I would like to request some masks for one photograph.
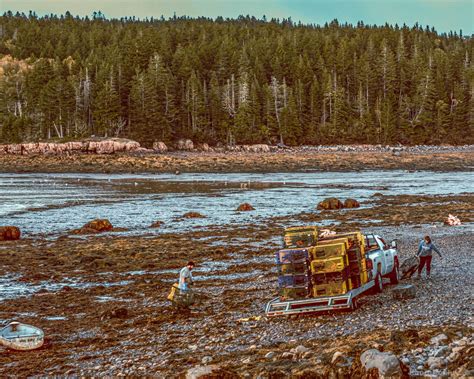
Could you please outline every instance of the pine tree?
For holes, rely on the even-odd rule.
[[[113,136],[117,137],[120,133],[125,125],[125,120],[120,115],[120,98],[116,87],[113,69],[111,69],[109,78],[98,91],[96,94],[94,102],[93,115],[96,133],[100,136]]]
[[[210,129],[209,134],[210,142],[215,142],[225,140],[226,132],[222,126],[224,122],[224,117],[223,110],[221,105],[222,101],[221,90],[218,80],[217,75],[214,70],[211,75],[211,79],[209,85],[209,117]]]
[[[131,131],[130,134],[131,138],[138,140],[148,139],[145,137],[149,134],[149,127],[147,113],[147,109],[148,107],[145,86],[145,76],[143,72],[138,72],[133,79],[130,94],[130,126]]]

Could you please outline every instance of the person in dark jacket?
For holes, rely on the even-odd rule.
[[[423,240],[420,242],[418,250],[417,255],[420,258],[420,262],[418,268],[418,274],[417,279],[421,277],[421,274],[424,267],[426,265],[427,278],[430,278],[431,265],[432,257],[432,252],[434,251],[438,254],[441,259],[443,257],[437,247],[432,243],[430,236],[425,236]]]

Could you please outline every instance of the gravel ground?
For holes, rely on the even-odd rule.
[[[15,274],[16,283],[39,284],[35,293],[1,302],[0,319],[19,318],[44,329],[49,340],[44,348],[33,353],[17,353],[0,349],[0,374],[16,376],[53,375],[89,376],[137,376],[174,377],[202,365],[219,377],[322,377],[338,375],[358,377],[370,374],[360,364],[360,353],[371,348],[393,352],[401,361],[404,372],[439,372],[443,375],[464,377],[472,374],[473,293],[472,286],[474,233],[470,224],[461,227],[405,226],[374,227],[368,230],[380,234],[388,241],[397,239],[402,260],[413,254],[421,237],[429,233],[443,253],[443,259],[434,258],[432,280],[406,281],[416,286],[416,299],[396,301],[392,298],[393,286],[387,285],[382,294],[362,297],[358,311],[317,315],[309,317],[265,319],[263,306],[277,294],[276,275],[273,259],[275,230],[281,230],[273,224],[238,229],[222,227],[218,230],[151,237],[92,237],[79,240],[64,237],[53,241],[25,240],[4,244],[0,252],[4,263],[0,272],[4,278]],[[200,303],[189,313],[175,313],[164,298],[183,261],[189,258],[199,261],[196,290],[202,294]],[[430,340],[441,334],[448,336],[441,345]],[[246,246],[246,240],[261,243],[262,248]],[[237,245],[221,243],[231,237],[240,241]]]
[[[135,375],[141,372],[172,376],[179,370],[193,367],[200,363],[214,363],[244,377],[273,374],[295,375],[301,370],[329,370],[326,356],[340,350],[354,361],[361,346],[393,349],[413,372],[436,372],[427,364],[430,354],[438,354],[426,339],[454,329],[458,339],[466,338],[469,346],[474,325],[473,314],[472,268],[474,236],[468,231],[457,232],[454,228],[403,228],[381,228],[375,231],[387,239],[398,238],[402,259],[412,254],[420,237],[429,233],[443,253],[443,259],[434,259],[432,280],[404,281],[416,285],[416,299],[397,301],[392,299],[393,286],[387,285],[382,294],[366,296],[360,300],[361,308],[355,312],[317,315],[309,317],[264,319],[239,323],[241,317],[263,316],[263,306],[276,292],[276,276],[272,262],[266,258],[261,259],[260,270],[248,267],[255,275],[215,282],[211,279],[199,283],[201,290],[212,296],[195,308],[192,314],[186,316],[180,315],[173,320],[157,325],[159,331],[153,338],[143,336],[127,337],[126,346],[134,348],[114,358],[99,357],[86,364],[90,369],[78,371],[82,376],[94,372],[110,375]],[[453,374],[463,360],[448,362],[446,357],[453,352],[447,348],[442,369]],[[294,349],[301,345],[305,347],[307,355],[294,353]],[[415,342],[404,337],[407,332],[416,333]],[[421,357],[415,353],[422,348]],[[363,344],[355,343],[354,338]]]

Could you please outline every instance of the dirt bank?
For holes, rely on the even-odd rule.
[[[470,149],[456,151],[430,150],[410,150],[396,153],[380,151],[319,151],[307,150],[284,151],[265,153],[234,153],[230,152],[222,153],[214,153],[182,152],[178,153],[134,155],[124,154],[104,155],[90,154],[62,155],[58,156],[38,155],[25,156],[17,155],[6,155],[0,156],[0,172],[80,172],[103,173],[129,173],[152,172],[156,173],[195,172],[284,172],[307,171],[352,171],[372,169],[397,169],[447,171],[472,170],[474,166],[474,151]]]

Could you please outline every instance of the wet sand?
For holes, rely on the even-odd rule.
[[[238,153],[228,152],[224,153],[180,152],[164,154],[124,155],[125,154],[107,155],[84,154],[56,156],[40,155],[31,156],[11,155],[0,156],[0,172],[40,172],[63,173],[67,172],[98,173],[146,173],[205,172],[209,173],[254,172],[286,172],[309,171],[350,171],[384,169],[426,170],[439,171],[453,171],[472,170],[474,166],[474,152],[472,148],[464,151],[422,151],[418,152],[406,151],[396,154],[389,152],[378,151],[362,152],[320,152],[300,150],[287,152],[283,151],[268,153]]]
[[[112,375],[176,377],[188,369],[210,359],[230,376],[253,377],[260,375],[282,377],[313,377],[340,374],[362,376],[358,357],[363,350],[376,345],[403,357],[429,345],[429,338],[443,332],[452,340],[467,336],[471,338],[473,331],[471,282],[474,238],[471,229],[442,226],[440,216],[449,211],[458,213],[466,223],[473,220],[474,206],[472,194],[456,196],[417,196],[379,197],[375,208],[334,211],[275,218],[259,224],[248,223],[239,227],[223,225],[201,230],[152,236],[97,235],[78,238],[65,234],[54,240],[28,239],[0,244],[0,275],[5,285],[15,285],[23,289],[25,296],[5,299],[1,303],[0,320],[16,319],[42,327],[47,335],[47,345],[36,352],[16,352],[0,349],[0,374],[17,376],[48,375],[99,376]],[[420,237],[429,232],[444,253],[444,260],[434,259],[433,281],[409,281],[417,286],[417,298],[399,303],[392,300],[390,286],[380,295],[363,297],[360,309],[352,313],[326,314],[307,318],[239,321],[242,317],[263,316],[265,304],[277,295],[276,273],[272,254],[278,248],[283,227],[290,224],[317,222],[328,218],[344,222],[335,229],[346,230],[357,227],[378,232],[386,238],[398,240],[402,259],[412,254]],[[200,293],[200,301],[189,314],[175,313],[166,298],[170,286],[176,279],[179,269],[190,259],[196,260],[196,291]],[[447,369],[453,374],[472,366],[472,355],[462,356],[449,363]],[[330,362],[336,350],[353,359],[352,364],[342,367]],[[311,351],[306,355],[282,355],[301,344]],[[376,213],[379,221],[367,225]]]

